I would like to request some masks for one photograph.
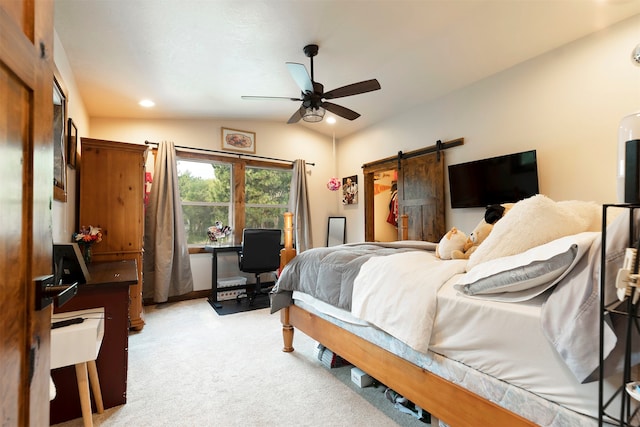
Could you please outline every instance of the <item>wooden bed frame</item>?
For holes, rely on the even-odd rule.
[[[294,329],[298,329],[367,373],[383,384],[397,392],[451,427],[488,426],[530,427],[536,424],[485,399],[458,385],[446,380],[371,343],[297,306],[293,305],[281,310],[281,319],[284,344],[283,352],[294,352],[293,343]],[[285,245],[281,253],[281,268],[296,256],[292,244],[292,213],[285,213]],[[401,221],[402,236],[406,241],[407,219],[406,214]],[[437,421],[432,420],[432,425],[437,426]]]

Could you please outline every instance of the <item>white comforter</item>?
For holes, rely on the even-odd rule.
[[[441,286],[456,274],[463,273],[467,260],[441,260],[436,257],[434,252],[417,251],[373,258],[363,264],[353,286],[352,314],[359,318],[372,324],[404,342],[415,350],[422,352],[427,352],[436,311],[436,295]]]

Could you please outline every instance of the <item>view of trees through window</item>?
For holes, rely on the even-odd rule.
[[[178,182],[183,211],[185,228],[188,245],[202,245],[208,242],[207,229],[218,221],[235,229],[234,218],[244,218],[244,228],[283,228],[283,215],[288,206],[291,173],[291,169],[246,166],[244,177],[234,175],[231,163],[212,161],[202,161],[191,159],[178,159]],[[234,200],[233,189],[244,187],[245,200]],[[234,177],[241,182],[234,182]]]
[[[230,224],[232,219],[231,212],[232,203],[231,194],[231,164],[218,164],[210,162],[200,162],[188,160],[178,160],[178,181],[180,196],[182,203],[185,228],[188,244],[204,244],[208,241],[207,229],[218,221],[226,225]]]
[[[272,169],[247,167],[245,173],[245,228],[276,228],[283,229],[284,223],[283,215],[286,211],[288,207],[290,185],[291,181],[291,170]]]

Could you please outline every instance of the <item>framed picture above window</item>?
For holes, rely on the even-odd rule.
[[[73,122],[72,118],[68,118],[67,139],[67,163],[71,168],[75,169],[77,161],[77,143],[78,139],[77,128]]]
[[[221,130],[221,147],[223,150],[247,153],[256,153],[256,134],[253,132],[226,128],[222,127]]]

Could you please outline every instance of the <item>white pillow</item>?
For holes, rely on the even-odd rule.
[[[586,231],[594,231],[592,225],[596,222],[593,217],[594,207],[599,206],[591,202],[561,202],[557,203],[544,195],[535,195],[535,196],[519,201],[494,225],[493,229],[489,235],[470,256],[466,269],[468,272],[477,265],[490,260],[523,252],[529,249],[549,242],[564,236],[572,235]]]
[[[519,302],[533,298],[553,286],[567,274],[589,248],[594,239],[598,236],[599,232],[585,232],[575,235],[562,237],[553,241],[530,249],[520,254],[494,259],[478,265],[459,279],[454,288],[466,295],[499,301]]]

